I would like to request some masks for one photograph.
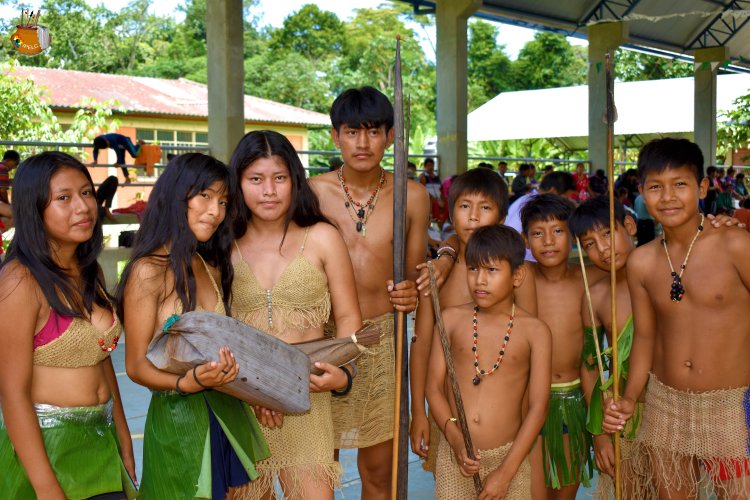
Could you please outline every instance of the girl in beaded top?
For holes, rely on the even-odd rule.
[[[78,160],[60,152],[46,152],[32,157],[22,163],[15,178],[13,212],[16,230],[0,272],[0,324],[0,399],[3,405],[0,425],[0,490],[5,498],[25,499],[38,497],[48,499],[85,498],[108,494],[132,497],[136,494],[125,473],[136,479],[132,445],[119,394],[110,354],[116,348],[121,329],[109,300],[97,260],[103,240],[92,180],[86,168]]]
[[[241,321],[290,343],[319,339],[324,336],[323,327],[332,309],[337,331],[347,337],[362,326],[352,267],[344,240],[321,213],[317,198],[308,185],[303,167],[291,143],[281,134],[270,131],[256,131],[247,134],[240,142],[230,163],[241,190],[243,200],[234,223],[236,239],[232,257],[235,271],[232,308],[233,315]],[[331,418],[330,395],[348,391],[355,369],[350,366],[339,368],[327,363],[318,363],[322,375],[310,375],[311,410],[305,414],[285,416],[264,411],[259,414],[272,454],[271,458],[258,463],[260,480],[251,484],[245,495],[250,498],[267,498],[272,492],[272,482],[279,478],[287,499],[332,499],[341,471],[333,456],[333,428]]]
[[[234,183],[225,165],[209,156],[192,152],[172,159],[156,183],[136,239],[130,262],[124,271],[117,296],[128,337],[126,352],[126,371],[134,381],[151,389],[152,394],[145,426],[142,492],[144,498],[162,499],[201,498],[222,499],[234,495],[233,489],[257,478],[254,461],[267,456],[268,451],[253,414],[244,403],[223,393],[208,390],[233,381],[240,370],[229,348],[221,348],[216,360],[200,365],[179,376],[156,368],[146,357],[148,345],[172,315],[199,309],[228,315],[232,273],[228,258],[231,241],[230,229],[225,218],[227,205],[234,192]]]

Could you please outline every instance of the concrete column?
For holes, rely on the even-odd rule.
[[[603,121],[606,111],[606,93],[605,56],[608,49],[614,57],[614,50],[624,42],[628,35],[627,25],[621,22],[595,24],[588,28],[588,58],[589,62],[588,75],[588,101],[589,157],[590,161],[589,166],[590,173],[600,168],[607,171],[607,128]],[[615,179],[610,179],[611,183]]]
[[[695,70],[694,77],[694,140],[704,154],[704,166],[714,165],[716,161],[716,149],[717,145],[716,130],[716,122],[717,112],[716,103],[717,81],[717,71],[721,64],[729,58],[728,48],[724,46],[698,49],[694,51]]]
[[[228,162],[237,144],[244,133],[244,80],[242,0],[208,0],[207,5],[207,48],[208,70],[208,140],[211,154],[221,161]]]
[[[467,167],[467,24],[468,17],[481,7],[482,0],[445,0],[436,2],[437,72],[437,132],[438,138],[439,172],[444,177],[465,171]]]

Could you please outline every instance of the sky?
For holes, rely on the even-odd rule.
[[[280,27],[287,16],[297,11],[304,5],[308,3],[316,3],[320,9],[336,13],[341,20],[351,19],[355,14],[354,10],[358,8],[376,8],[385,1],[381,0],[260,0],[259,5],[252,12],[259,17],[261,26],[269,25],[275,27]],[[533,39],[534,31],[529,29],[503,24],[498,24],[499,32],[498,42],[506,46],[505,51],[514,60],[525,43]],[[175,14],[176,19],[180,17],[177,7],[185,1],[181,0],[154,0],[150,8],[152,13],[160,15]],[[431,47],[435,44],[434,27],[430,33],[424,33],[419,27],[415,31],[422,37],[430,37],[432,44],[425,38],[422,42],[426,55],[429,59],[434,60],[434,54]],[[4,18],[18,18],[19,10],[8,5],[0,7],[0,15]],[[119,10],[128,4],[130,0],[107,0],[106,4],[110,9]],[[24,3],[36,8],[42,3],[38,0]],[[568,38],[571,42],[578,45],[585,44],[584,40]],[[85,0],[91,5],[102,4],[101,0]],[[44,11],[40,17],[43,25]]]

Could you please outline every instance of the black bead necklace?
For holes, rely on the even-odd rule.
[[[701,214],[697,231],[688,248],[688,250],[684,260],[680,268],[679,274],[675,271],[668,251],[666,239],[662,238],[661,242],[664,248],[671,272],[671,275],[673,279],[670,292],[670,297],[673,302],[680,302],[685,294],[685,290],[681,280],[687,264],[692,249],[698,237],[704,229],[703,224],[705,216]]]

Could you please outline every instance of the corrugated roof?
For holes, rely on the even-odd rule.
[[[82,97],[89,97],[100,101],[115,99],[120,103],[119,112],[208,118],[208,89],[207,85],[184,79],[175,80],[134,76],[105,74],[46,68],[18,66],[15,73],[19,78],[33,79],[37,85],[48,89],[52,107],[77,108]],[[331,126],[328,115],[252,96],[244,95],[244,116],[246,122],[262,122],[314,126]]]

